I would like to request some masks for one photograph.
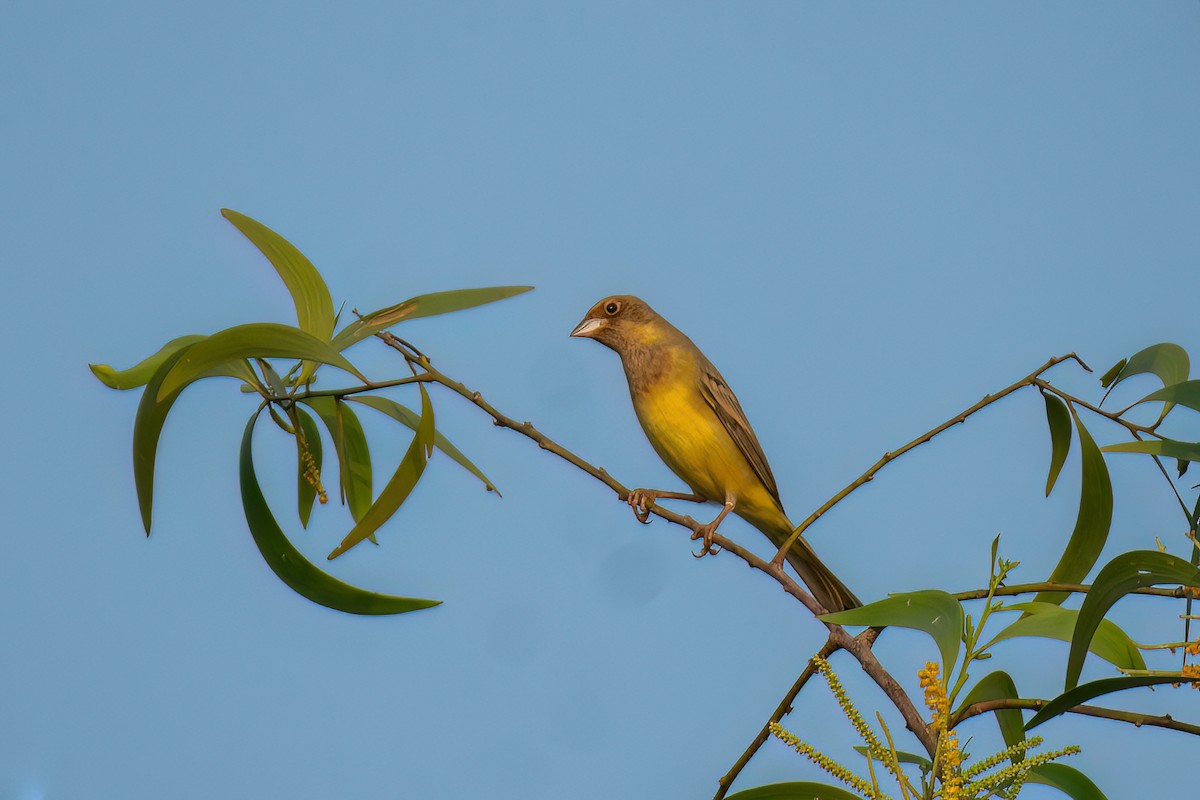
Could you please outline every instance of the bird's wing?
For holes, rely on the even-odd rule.
[[[777,485],[762,449],[736,397],[721,375],[709,365],[701,372],[700,385],[701,393],[735,443],[738,449],[776,501],[780,502]]]

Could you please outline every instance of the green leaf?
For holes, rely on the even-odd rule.
[[[260,412],[255,412],[246,426],[240,450],[240,486],[247,523],[257,546],[268,565],[284,583],[299,594],[316,603],[343,612],[364,615],[385,615],[398,614],[439,605],[441,601],[396,596],[367,591],[338,580],[317,568],[292,545],[277,523],[266,502],[255,474],[252,451],[253,430]]]
[[[298,511],[301,524],[306,528],[309,522],[317,491],[316,484],[310,481],[309,464],[305,456],[306,452],[310,455],[319,477],[323,458],[321,437],[315,422],[309,414],[298,406],[293,406],[298,423],[297,430],[303,438],[302,444],[300,436],[296,437],[298,456]]]
[[[771,784],[744,790],[728,796],[726,800],[861,800],[861,796],[839,787],[806,781]]]
[[[130,368],[118,371],[106,364],[89,364],[89,368],[98,379],[110,388],[121,390],[127,390],[145,385],[159,368],[171,355],[188,346],[204,339],[205,335],[185,335],[171,340],[155,353]]]
[[[1025,784],[1040,784],[1050,786],[1057,789],[1075,800],[1108,800],[1102,791],[1083,773],[1066,765],[1055,763],[1046,763],[1030,769],[1025,780]]]
[[[221,365],[233,360],[273,357],[302,359],[330,364],[353,374],[365,382],[369,382],[349,361],[330,345],[295,327],[274,323],[250,323],[229,328],[214,334],[187,348],[163,381],[158,393],[159,399],[179,390],[196,380],[220,373]]]
[[[957,659],[963,630],[963,613],[961,605],[951,594],[938,590],[924,590],[915,592],[894,594],[884,599],[856,608],[821,616],[822,621],[845,625],[875,627],[892,626],[920,630],[930,635],[935,641],[940,651],[943,663],[942,675],[949,675]]]
[[[328,342],[333,335],[335,314],[333,302],[326,284],[320,274],[307,258],[293,245],[273,230],[252,218],[230,209],[221,209],[221,214],[244,234],[266,257],[275,268],[291,295],[294,302],[299,328],[321,340]]]
[[[1200,587],[1200,569],[1171,554],[1143,550],[1124,553],[1112,559],[1100,572],[1086,596],[1079,611],[1067,664],[1065,690],[1076,688],[1087,650],[1101,622],[1114,603],[1135,589],[1160,584],[1173,584]]]
[[[1113,513],[1113,495],[1110,477],[1103,455],[1076,412],[1070,408],[1079,436],[1082,470],[1080,503],[1075,526],[1064,552],[1048,580],[1052,582],[1080,583],[1095,564],[1107,540]],[[1040,592],[1033,600],[1060,604],[1069,594],[1065,592]]]
[[[1005,606],[1003,610],[1024,611],[1024,615],[999,632],[985,648],[989,648],[997,642],[1018,637],[1037,637],[1054,639],[1068,643],[1072,641],[1079,613],[1076,609],[1065,609],[1055,604],[1034,601]],[[1146,665],[1138,647],[1120,627],[1109,620],[1102,620],[1088,648],[1095,655],[1120,668],[1127,669],[1145,669]]]
[[[405,454],[392,477],[375,502],[337,548],[329,554],[328,559],[332,560],[356,545],[373,533],[396,512],[407,498],[421,477],[428,459],[432,453],[434,440],[434,416],[431,402],[424,386],[419,384],[422,401],[422,413],[416,432]]]
[[[897,760],[901,763],[908,763],[920,767],[922,771],[928,772],[932,767],[932,763],[927,757],[903,751],[896,751]],[[865,756],[870,756],[869,748],[862,746],[854,746],[855,751]]]
[[[1126,442],[1107,446],[1102,449],[1107,452],[1139,453],[1162,456],[1179,459],[1186,461],[1200,461],[1200,443],[1191,443],[1165,439],[1163,440],[1153,440]]]
[[[1200,380],[1190,380],[1166,386],[1161,389],[1150,394],[1133,404],[1138,405],[1143,403],[1161,401],[1169,405],[1178,404],[1194,410],[1200,411]]]
[[[1122,359],[1111,367],[1100,379],[1101,385],[1105,388],[1109,387],[1124,368],[1128,362],[1128,359]]]
[[[978,681],[962,702],[955,714],[976,703],[1000,699],[1018,699],[1019,695],[1014,682],[1009,674],[1003,671],[994,671]],[[1020,709],[997,709],[992,712],[995,717],[1006,746],[1011,747],[1025,739],[1022,713]],[[1018,754],[1012,761],[1017,762],[1023,760],[1023,754]]]
[[[339,465],[339,481],[341,501],[348,506],[355,523],[359,522],[371,507],[373,495],[373,471],[368,442],[360,422],[353,409],[336,398],[325,396],[308,397],[301,401],[315,411],[325,425],[334,443]]]
[[[403,320],[437,315],[474,307],[508,298],[532,290],[533,286],[500,286],[492,287],[446,291],[417,296],[402,302],[368,314],[346,326],[333,340],[334,347],[341,350],[392,326]]]
[[[1050,495],[1067,457],[1072,439],[1071,417],[1066,405],[1058,398],[1050,394],[1043,393],[1046,406],[1046,411],[1052,444],[1052,456],[1045,490],[1046,496]]]
[[[1187,352],[1181,346],[1171,343],[1160,343],[1143,349],[1130,358],[1112,382],[1114,386],[1132,376],[1149,373],[1156,374],[1166,387],[1187,380],[1190,368]]]
[[[1049,720],[1058,716],[1072,708],[1084,704],[1097,697],[1132,688],[1179,682],[1179,677],[1145,676],[1124,676],[1093,681],[1076,687],[1056,697],[1041,708],[1025,725],[1025,731],[1031,730]]]
[[[370,395],[346,398],[370,407],[398,421],[412,430],[417,430],[420,419],[419,415],[406,407],[388,398]],[[481,481],[488,491],[499,492],[487,476],[440,433],[435,433],[435,446],[444,452],[453,460],[465,468]]]
[[[157,447],[166,419],[174,403],[182,390],[177,390],[160,397],[160,388],[166,377],[187,354],[190,347],[198,345],[187,345],[167,357],[148,381],[139,403],[135,417],[133,435],[133,465],[135,484],[141,514],[146,534],[150,533],[152,521],[153,489]],[[223,374],[256,382],[253,372],[245,361],[235,361],[213,366],[214,374]]]

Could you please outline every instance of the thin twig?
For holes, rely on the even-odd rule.
[[[1147,726],[1160,727],[1200,736],[1200,726],[1175,720],[1168,714],[1157,716],[1087,705],[1079,705],[1065,710],[1065,712],[1128,723],[1138,727]],[[1051,701],[1040,699],[1012,699],[1006,698],[979,702],[961,710],[950,722],[952,727],[971,717],[991,711],[1007,709],[1039,710]]]
[[[1075,360],[1084,370],[1092,371],[1074,352],[1052,358],[1032,373],[994,394],[985,395],[981,400],[960,413],[894,451],[887,452],[865,472],[829,499],[799,524],[792,534],[779,549],[773,561],[780,564],[795,542],[810,526],[857,489],[873,480],[876,474],[891,462],[954,426],[965,422],[967,418],[986,407],[1024,387],[1038,384],[1040,375],[1056,365],[1068,360]]]
[[[1009,596],[1047,591],[1075,593],[1088,593],[1092,587],[1089,585],[1052,582],[1039,582],[997,587],[994,592],[994,596]],[[1133,590],[1129,593],[1171,598],[1184,598],[1190,596],[1185,586],[1169,589],[1142,587]],[[988,596],[988,589],[980,589],[956,593],[952,596],[961,601],[984,599]]]
[[[727,773],[718,780],[719,788],[713,800],[722,800],[725,796],[740,773],[765,742],[770,738],[770,725],[779,722],[792,711],[792,704],[802,688],[816,672],[816,668],[811,659],[803,671],[785,695],[767,722]],[[828,640],[816,654],[823,658],[827,658],[839,648],[832,640]]]

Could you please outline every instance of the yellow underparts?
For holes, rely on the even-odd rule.
[[[685,364],[671,368],[646,391],[640,392],[633,397],[635,412],[652,446],[666,465],[694,491],[711,501],[724,504],[728,498],[735,502],[734,512],[764,531],[790,527],[782,510],[758,477],[701,393],[697,376]]]

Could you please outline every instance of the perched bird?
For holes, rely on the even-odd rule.
[[[776,482],[758,441],[736,397],[718,371],[693,342],[636,296],[618,295],[605,298],[592,307],[570,335],[595,340],[617,352],[622,361],[636,414],[653,448],[671,470],[689,486],[691,493],[638,489],[627,498],[641,522],[647,520],[650,506],[659,498],[715,502],[724,506],[715,519],[695,532],[704,542],[700,555],[712,553],[712,536],[723,519],[732,511],[757,528],[780,548],[795,530],[782,508]],[[819,559],[804,539],[799,537],[785,556],[820,604],[832,612],[861,605],[857,598]]]

